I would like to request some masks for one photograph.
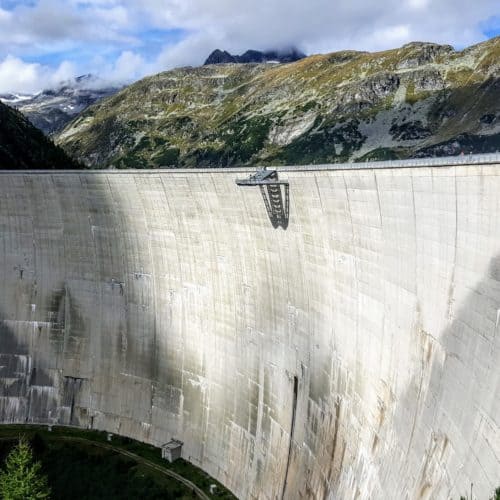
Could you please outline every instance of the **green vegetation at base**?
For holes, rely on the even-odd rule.
[[[0,497],[4,500],[43,500],[50,497],[50,489],[47,483],[47,477],[42,474],[40,462],[34,462],[33,457],[33,453],[30,445],[24,438],[20,438],[17,444],[10,451],[5,461],[5,468],[0,471]]]
[[[197,497],[189,487],[155,469],[151,465],[176,473],[191,482],[199,488],[210,498],[232,500],[236,498],[217,481],[200,469],[182,459],[170,463],[162,459],[159,448],[124,437],[114,436],[111,442],[107,442],[107,433],[64,427],[53,427],[51,432],[44,426],[0,425],[0,461],[2,461],[21,434],[32,442],[35,458],[42,462],[42,471],[47,474],[52,491],[51,500],[68,499],[68,491],[75,492],[70,498],[88,500],[98,498],[116,499],[143,498],[153,499],[166,498],[189,499]],[[135,454],[140,460],[121,455],[118,451]],[[216,486],[215,493],[210,495],[211,484]],[[116,450],[109,450],[110,445]]]

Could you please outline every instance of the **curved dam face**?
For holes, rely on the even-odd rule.
[[[183,456],[227,485],[238,497],[246,499],[312,498],[431,499],[459,498],[473,487],[474,498],[488,499],[500,482],[500,165],[490,158],[484,164],[345,169],[329,167],[312,169],[282,168],[278,175],[289,182],[288,197],[282,189],[278,206],[265,204],[259,187],[237,187],[234,178],[248,176],[251,171],[0,173],[0,422],[55,423],[105,430],[161,446],[173,437],[184,441]]]

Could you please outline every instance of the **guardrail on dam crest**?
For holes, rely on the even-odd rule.
[[[268,193],[276,201],[266,207],[260,188],[242,189],[234,180],[254,172],[250,169],[158,171],[0,172],[0,420],[5,423],[58,423],[104,430],[160,445],[173,436],[184,442],[183,456],[224,483],[240,498],[288,498],[457,499],[474,485],[474,497],[487,499],[500,484],[500,161],[496,155],[427,161],[278,168],[280,181],[288,182],[288,195]]]

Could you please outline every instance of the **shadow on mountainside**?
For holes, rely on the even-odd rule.
[[[83,168],[80,164],[69,157],[62,149],[57,146],[38,129],[31,124],[23,114],[16,110],[7,106],[0,102],[0,169],[6,170],[75,169]]]

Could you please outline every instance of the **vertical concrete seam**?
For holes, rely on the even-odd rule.
[[[314,177],[316,186],[318,193],[318,197],[320,204],[321,210],[324,214],[324,208],[321,193],[318,182],[317,176],[315,173]]]
[[[414,230],[414,261],[415,283],[415,297],[418,298],[418,278],[417,280],[418,272],[418,250],[417,243],[418,239],[417,224],[417,217],[415,197],[415,192],[413,179],[413,175],[410,174],[411,191],[412,197],[413,210]]]
[[[150,262],[151,276],[151,284],[150,282],[153,309],[151,313],[153,317],[153,337],[152,341],[153,347],[153,380],[158,380],[158,360],[157,337],[157,298],[155,280],[156,273],[155,272],[152,245],[152,236],[150,227],[148,223],[148,219],[144,205],[143,191],[142,193],[143,184],[139,187],[136,176],[133,176],[134,183],[140,196],[144,219],[145,228],[147,233],[148,257]],[[149,414],[151,426],[153,423],[153,412],[155,391],[154,390],[154,383],[151,381],[151,393]],[[140,264],[144,266],[144,262]]]
[[[453,298],[455,287],[455,277],[457,261],[458,233],[458,208],[459,210],[458,202],[457,179],[457,175],[456,167],[453,167],[454,175],[454,185],[455,207],[455,222],[454,245],[454,255],[452,265],[452,270],[450,278],[450,282],[448,300],[448,319],[451,320],[453,313]]]
[[[382,217],[381,206],[379,189],[377,176],[377,172],[375,170],[373,171],[374,177],[375,189],[377,197],[377,200],[379,212],[379,218],[380,228],[382,228]]]
[[[352,217],[351,204],[347,184],[345,177],[345,172],[342,172],[342,179],[343,179],[346,196],[348,213],[351,231],[351,243],[353,255],[354,266],[355,299],[357,310],[355,326],[355,339],[357,352],[358,352],[359,328],[359,291],[358,268],[358,264],[354,232],[354,226]],[[354,376],[356,376],[356,372],[354,372]]]

